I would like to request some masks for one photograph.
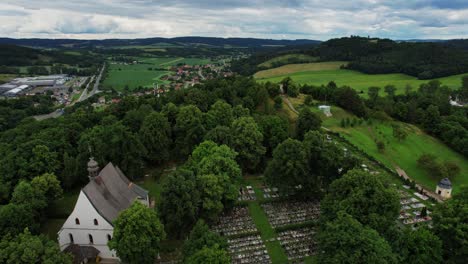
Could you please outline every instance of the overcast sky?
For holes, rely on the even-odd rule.
[[[289,0],[235,0],[229,1],[223,0],[38,0],[0,0],[0,37],[25,38],[35,37],[44,38],[75,38],[88,39],[166,37],[189,36],[244,37],[283,39],[315,39],[324,40],[335,37],[357,35],[397,39],[428,38],[468,38],[468,0]]]

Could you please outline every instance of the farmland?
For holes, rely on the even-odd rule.
[[[325,63],[293,64],[283,66],[276,68],[258,72],[253,76],[258,80],[262,82],[270,81],[271,82],[278,82],[287,76],[291,77],[294,81],[300,84],[325,85],[332,80],[339,86],[347,85],[366,95],[369,87],[374,86],[383,87],[387,85],[394,85],[397,89],[396,93],[400,94],[404,93],[406,86],[409,85],[414,89],[431,80],[418,80],[417,78],[403,74],[366,74],[351,70],[339,69],[340,62],[327,62]],[[453,89],[461,86],[461,77],[468,74],[461,74],[437,79],[443,84]],[[383,88],[380,93],[383,95]]]
[[[459,174],[451,179],[454,186],[455,193],[460,190],[461,185],[468,185],[468,162],[466,158],[451,149],[436,139],[428,135],[417,127],[409,124],[393,121],[374,121],[370,123],[364,121],[360,124],[343,128],[340,124],[342,119],[357,119],[355,116],[336,106],[332,106],[332,117],[328,118],[319,111],[316,106],[310,108],[322,117],[323,122],[323,126],[341,134],[354,145],[361,149],[368,154],[372,156],[392,169],[396,166],[401,167],[410,177],[430,190],[435,190],[436,183],[440,180],[433,177],[417,165],[417,160],[422,154],[429,153],[438,157],[438,162],[452,161],[459,165],[461,170]],[[392,123],[398,123],[401,127],[408,132],[407,138],[401,141],[397,140],[393,135]],[[376,146],[375,139],[385,143],[385,152],[379,152]],[[294,106],[300,109],[302,104],[302,98],[291,100]]]
[[[139,62],[136,64],[110,64],[107,78],[103,81],[103,86],[107,88],[111,87],[118,90],[123,90],[126,86],[131,90],[141,87],[147,88],[152,87],[154,83],[161,84],[167,84],[168,82],[160,79],[162,76],[170,74],[169,67],[181,64],[195,65],[211,63],[210,59],[197,58],[169,57],[154,57],[152,58],[135,58]]]

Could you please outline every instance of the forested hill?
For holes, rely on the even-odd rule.
[[[468,72],[468,41],[462,40],[455,40],[440,42],[398,42],[388,39],[367,38],[359,37],[346,37],[344,38],[332,39],[311,48],[302,51],[302,53],[318,58],[321,61],[349,61],[348,68],[370,74],[385,73],[403,73],[414,76],[420,79],[429,79],[441,77]],[[235,69],[249,69],[241,73],[253,74],[258,68],[258,64],[264,62],[257,56],[239,62],[240,65],[235,65]]]
[[[233,46],[234,47],[253,47],[276,46],[302,45],[309,44],[317,44],[321,41],[304,39],[292,40],[279,40],[267,39],[245,38],[226,38],[204,37],[178,37],[174,38],[154,38],[132,39],[116,39],[94,40],[60,39],[22,39],[0,38],[0,44],[10,44],[34,47],[51,48],[90,48],[94,47],[109,48],[117,46],[129,46],[152,45],[162,44],[180,46],[190,46],[205,45],[217,47]]]
[[[73,54],[62,51],[56,51],[42,50],[7,44],[0,44],[0,66],[29,66],[50,65],[54,63],[76,65],[82,67],[89,67],[100,62],[101,59],[96,54],[92,54],[88,51],[84,51],[78,54]]]

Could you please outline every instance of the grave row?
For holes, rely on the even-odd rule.
[[[294,262],[302,260],[308,256],[315,255],[317,251],[317,245],[314,239],[316,232],[314,228],[308,227],[303,228],[283,231],[278,233],[278,240],[285,251],[287,255],[289,261]]]
[[[265,212],[272,227],[276,228],[293,224],[298,224],[318,219],[320,214],[320,205],[318,201],[303,202],[295,201],[287,201],[283,202],[265,203],[261,205]]]
[[[212,227],[212,230],[224,236],[234,236],[254,233],[258,231],[250,215],[247,207],[235,207],[229,211],[222,214],[217,223],[217,224]]]
[[[231,257],[231,263],[238,264],[255,264],[253,263],[267,264],[271,263],[271,261],[265,246],[260,236],[261,235],[250,235],[248,236],[240,237],[232,239],[228,239],[228,251]]]

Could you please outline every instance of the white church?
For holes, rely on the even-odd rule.
[[[103,261],[100,263],[118,263],[119,261],[115,251],[108,248],[107,244],[113,235],[113,222],[118,216],[121,211],[129,207],[133,202],[137,200],[149,207],[149,200],[148,191],[129,181],[128,179],[119,168],[111,163],[108,163],[100,172],[98,164],[92,157],[88,163],[89,183],[81,190],[73,211],[67,219],[58,233],[58,240],[61,250],[70,253],[74,256],[74,263],[87,263],[88,260],[93,260],[99,256]]]

